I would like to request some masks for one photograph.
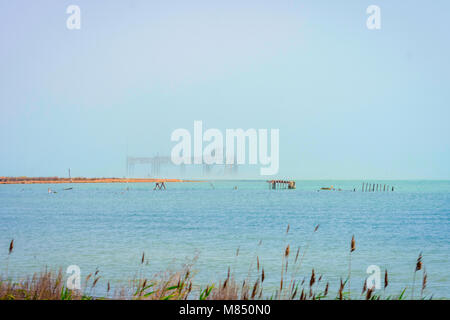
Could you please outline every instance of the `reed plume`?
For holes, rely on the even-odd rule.
[[[416,262],[416,265],[413,277],[412,294],[412,299],[414,299],[414,293],[415,285],[416,273],[422,269],[422,253],[419,253],[419,255]]]
[[[426,289],[427,283],[427,273],[424,269],[422,284],[421,295],[422,298],[423,296],[424,290]]]
[[[368,289],[367,292],[366,296],[366,300],[370,300],[372,296],[373,290],[374,292],[374,287],[372,287]]]
[[[290,245],[287,245],[286,249],[285,250],[285,257],[288,257],[290,252]]]
[[[343,290],[345,285],[344,284],[342,279],[341,277],[340,282],[339,290],[338,292],[339,300],[343,300]]]
[[[311,288],[314,284],[315,282],[315,272],[313,268],[312,271],[309,285]]]
[[[116,288],[111,295],[111,285],[109,280],[106,284],[106,297],[93,297],[93,291],[100,287],[101,278],[99,268],[85,278],[86,296],[83,296],[81,291],[72,292],[65,287],[61,271],[56,275],[47,271],[40,275],[34,275],[32,279],[16,283],[11,280],[0,278],[0,299],[85,299],[116,299],[120,298],[143,299],[178,300],[190,299],[199,291],[201,300],[210,299],[231,299],[235,300],[244,299],[263,299],[263,282],[267,283],[264,266],[256,254],[256,266],[257,272],[256,279],[248,277],[241,282],[234,277],[229,266],[226,279],[215,284],[210,282],[204,290],[199,286],[193,286],[191,266],[185,267],[182,272],[175,272],[168,271],[166,276],[158,275],[148,281],[146,277],[135,278],[132,287],[123,287],[119,294]],[[316,274],[315,269],[311,269],[310,279],[293,278],[289,283],[284,277],[288,270],[288,261],[290,253],[290,245],[280,248],[282,259],[282,270],[278,291],[275,283],[274,294],[269,298],[280,299],[320,300],[328,296],[330,287],[327,281],[323,291],[317,292],[322,287],[322,274]],[[348,291],[344,290],[347,283],[350,279],[351,271],[351,256],[356,249],[355,237],[352,236],[349,252],[350,257],[349,266],[349,279],[340,278],[338,294],[333,297],[342,300],[351,299],[350,290],[350,284]],[[366,278],[359,299],[376,300],[382,297],[375,294],[375,287],[368,283]],[[424,267],[421,253],[415,264],[414,277],[418,271],[423,270],[421,296],[422,298],[427,287],[427,273]],[[389,284],[389,274],[385,268],[384,279],[384,291]],[[147,261],[144,253],[142,253],[139,268]],[[8,257],[14,249],[14,239],[9,245]],[[299,247],[296,256],[296,262],[299,255]],[[255,259],[251,259],[251,264],[255,263]],[[414,298],[414,281],[412,295]],[[239,247],[236,252],[236,257],[239,253]],[[397,298],[402,299],[403,293]],[[251,269],[255,272],[254,265]],[[294,263],[294,268],[298,265]],[[318,229],[317,225],[314,232]]]
[[[386,268],[384,278],[384,290],[385,290],[389,283],[388,278],[388,273]]]
[[[9,258],[14,249],[14,239],[12,239],[9,245],[8,255],[6,259],[6,277],[8,277],[9,262]]]
[[[327,282],[324,292],[324,296],[327,296],[329,288],[329,283]]]
[[[422,254],[420,253],[416,263],[416,268],[415,270],[416,272],[421,270],[422,268]]]
[[[10,243],[9,248],[8,255],[9,255],[13,252],[14,246],[14,239],[12,239]]]
[[[252,294],[251,293],[251,297],[253,300],[255,296],[257,291],[258,285],[258,281],[256,281],[253,287]]]

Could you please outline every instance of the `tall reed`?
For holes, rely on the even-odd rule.
[[[45,270],[23,280],[0,279],[0,299],[38,299],[61,300],[106,299],[130,299],[143,300],[147,299],[168,300],[184,300],[189,299],[212,300],[216,299],[251,300],[267,299],[306,300],[328,299],[330,284],[327,280],[324,286],[322,275],[313,268],[308,278],[302,278],[295,277],[287,284],[285,276],[293,269],[297,271],[299,259],[299,248],[294,256],[289,243],[282,250],[281,273],[279,287],[271,294],[264,293],[264,284],[267,278],[266,271],[260,260],[259,255],[253,261],[256,265],[257,277],[253,278],[248,276],[242,280],[237,279],[229,266],[225,280],[209,283],[205,286],[195,285],[193,280],[194,274],[193,267],[195,260],[191,264],[186,264],[179,270],[162,272],[149,277],[145,275],[144,268],[147,261],[145,253],[140,257],[139,271],[129,286],[118,287],[114,289],[108,280],[106,284],[106,296],[102,297],[96,294],[96,289],[103,279],[98,269],[86,276],[82,290],[70,290],[65,286],[64,277],[62,271],[56,272]],[[355,237],[353,236],[350,244],[349,269],[348,278],[344,281],[341,277],[338,285],[336,299],[342,300],[353,298],[350,294],[351,264],[351,255],[356,250]],[[360,297],[369,300],[379,299],[383,298],[374,287],[367,288],[367,278],[364,282]],[[417,260],[414,274],[412,298],[414,297],[415,274],[422,269],[422,253]],[[423,271],[421,298],[423,298],[428,279],[427,272]],[[389,283],[388,270],[386,268],[384,276],[384,296]],[[8,256],[12,254],[14,249],[14,241],[10,242]],[[349,292],[348,297],[344,290],[348,281]],[[387,299],[402,298],[404,291],[397,297],[386,297]],[[236,250],[236,258],[239,254],[239,249]],[[290,232],[288,227],[286,233]],[[314,232],[318,231],[316,226]]]
[[[412,293],[412,299],[414,299],[414,293],[415,285],[416,273],[422,269],[422,253],[419,253],[419,255],[416,262],[416,266],[414,272],[413,278]]]

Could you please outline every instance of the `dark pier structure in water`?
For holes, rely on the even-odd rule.
[[[390,186],[386,184],[376,184],[364,183],[363,181],[362,188],[362,192],[393,192],[394,190],[394,186]]]
[[[166,187],[164,182],[163,181],[161,182],[156,182],[155,186],[154,186],[153,190],[166,190]]]
[[[270,180],[266,182],[270,183],[269,184],[269,189],[294,189],[296,188],[296,184],[295,181],[291,180]]]

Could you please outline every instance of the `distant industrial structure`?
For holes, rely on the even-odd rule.
[[[157,155],[152,157],[134,157],[128,156],[126,160],[126,176],[131,177],[135,175],[136,166],[146,166],[148,171],[148,176],[160,179],[163,167],[173,169],[174,171],[179,170],[177,176],[182,177],[187,176],[190,166],[192,168],[201,166],[201,175],[204,177],[208,177],[212,175],[235,176],[238,172],[238,166],[235,158],[234,164],[205,164],[201,161],[195,161],[196,159],[192,157],[191,162],[192,164],[187,165],[185,164],[177,165],[173,164],[170,156],[161,156]],[[196,162],[199,162],[203,164],[196,164]]]

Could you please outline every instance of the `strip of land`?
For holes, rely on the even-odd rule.
[[[47,184],[70,183],[127,183],[125,182],[134,183],[141,183],[182,182],[200,182],[197,180],[168,179],[161,179],[153,178],[149,179],[125,178],[85,178],[81,177],[71,178],[49,177],[0,177],[0,184]]]

